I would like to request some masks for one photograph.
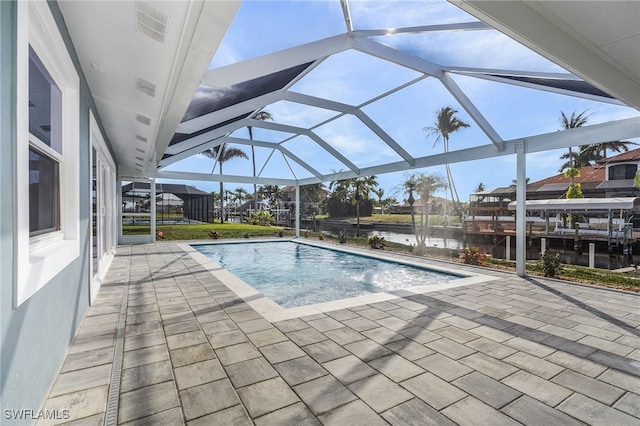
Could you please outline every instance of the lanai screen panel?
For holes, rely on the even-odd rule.
[[[233,170],[236,175],[255,177],[259,183],[267,183],[267,175],[290,176],[292,184],[307,176],[302,183],[325,182],[339,178],[417,169],[439,164],[485,158],[514,152],[515,140],[558,131],[559,111],[577,111],[601,101],[612,103],[611,97],[445,1],[338,1],[293,3],[289,18],[291,25],[276,32],[260,32],[267,21],[279,22],[281,14],[257,15],[257,11],[269,4],[288,13],[279,2],[261,4],[245,2],[209,70],[191,105],[167,153],[174,156],[162,160],[161,168],[214,145],[232,144],[252,153],[260,171],[256,176],[247,160],[243,170]],[[469,127],[452,136],[448,155],[429,128],[434,126],[438,109],[451,106]],[[604,113],[594,107],[597,124],[639,115],[633,110],[616,111],[608,104]],[[551,145],[555,136],[535,139],[535,151]],[[331,21],[330,30],[321,30],[321,22],[339,19],[344,33],[337,31],[335,22]],[[260,111],[268,111],[273,118],[263,122],[250,118]],[[249,53],[247,42],[255,43],[255,32],[261,33],[260,47]],[[216,81],[228,82],[224,88],[216,87]],[[253,138],[249,138],[247,127],[253,128]],[[239,54],[230,55],[235,46]]]

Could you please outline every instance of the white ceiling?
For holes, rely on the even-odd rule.
[[[525,45],[632,107],[640,110],[640,1],[609,1],[575,0],[527,1],[447,0],[453,4]]]
[[[137,176],[154,175],[157,159],[161,158],[198,85],[238,8],[240,1],[209,2],[191,1],[87,1],[61,0],[59,4],[96,104],[100,119],[115,155],[120,174]],[[137,9],[138,5],[150,6],[146,13],[167,18],[166,33],[163,43],[137,29]],[[136,84],[138,77],[155,85],[155,95],[151,96],[137,89]]]
[[[221,42],[239,6],[239,1],[159,1],[145,2],[123,1],[86,1],[60,0],[60,6],[91,90],[105,131],[115,155],[121,175],[211,180],[226,179],[218,176],[156,171],[176,129],[187,133],[224,121],[237,112],[238,106],[209,115],[201,125],[180,122],[199,84],[207,81],[238,83],[308,61],[322,60],[328,56],[352,48],[438,78],[474,119],[492,143],[466,150],[417,158],[411,157],[362,112],[322,99],[291,99],[291,93],[284,90],[248,101],[247,112],[256,111],[278,100],[289,100],[354,115],[402,157],[402,161],[367,168],[347,167],[343,177],[381,173],[514,153],[516,141],[503,141],[450,78],[439,66],[372,42],[365,35],[353,37],[347,0],[342,0],[346,34],[207,72],[207,67]],[[640,2],[546,1],[539,2],[468,0],[448,0],[467,12],[479,18],[632,107],[640,110],[640,36],[638,29],[640,18]],[[594,140],[628,139],[640,136],[640,123],[635,119],[620,123],[608,123],[540,137],[535,150],[553,149]],[[142,3],[168,16],[166,39],[160,43],[136,29],[136,8]],[[237,128],[247,125],[282,130],[276,123],[254,121],[238,122],[235,128],[224,128],[220,136],[227,136]],[[151,97],[136,88],[137,77],[155,85],[155,95]],[[314,177],[305,183],[334,179],[338,177],[313,173]],[[309,135],[310,129],[285,128],[289,132]],[[140,115],[150,118],[148,126],[139,122]],[[261,141],[234,140],[241,143],[259,145]],[[296,179],[274,183],[302,183]],[[248,178],[237,182],[265,181]],[[181,151],[173,144],[170,153]],[[214,143],[195,149],[200,152]],[[411,32],[420,32],[420,28],[412,27]]]

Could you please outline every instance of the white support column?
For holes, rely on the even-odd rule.
[[[589,268],[595,268],[595,243],[589,243]]]
[[[151,241],[156,242],[156,182],[154,177],[150,181],[150,204],[151,210],[150,223]]]
[[[510,261],[511,259],[511,238],[508,234],[505,238],[505,260]]]
[[[546,251],[546,238],[541,238],[541,255],[545,255],[544,254]]]
[[[519,276],[526,276],[526,269],[525,265],[526,257],[526,166],[525,139],[516,141],[517,172],[516,195],[517,204],[516,209],[516,274]]]
[[[295,224],[295,235],[298,239],[300,236],[300,186],[296,183],[295,190],[295,219],[296,217]]]

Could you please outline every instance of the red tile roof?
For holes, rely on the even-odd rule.
[[[579,168],[580,172],[580,176],[575,179],[578,183],[595,182],[601,182],[605,181],[607,164],[628,161],[640,161],[640,148],[636,148],[619,154],[615,156],[602,159],[597,161],[595,165],[583,167]],[[569,178],[564,177],[563,173],[558,174],[529,184],[531,186],[541,186],[547,184],[569,183],[570,182]]]
[[[593,166],[588,166],[579,168],[580,172],[580,176],[575,178],[575,181],[579,183],[594,182],[601,182],[605,180],[605,173],[606,167],[603,165],[597,165]],[[563,172],[558,174],[529,184],[529,186],[541,186],[547,184],[569,183],[570,182],[569,178],[564,177]]]
[[[604,164],[614,162],[632,161],[636,160],[640,160],[640,148],[635,148],[637,149],[630,150],[626,152],[623,152],[615,156],[601,159],[595,162],[599,164]]]

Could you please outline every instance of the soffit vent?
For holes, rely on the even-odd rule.
[[[137,151],[143,154],[145,153],[145,150],[140,148],[136,148],[136,152]]]
[[[141,142],[145,143],[149,140],[145,137],[140,135],[136,135],[136,139]],[[147,122],[147,125],[150,124],[150,119],[148,124]]]
[[[136,1],[136,30],[161,43],[164,44],[168,24],[169,16],[145,1]]]
[[[151,97],[155,97],[156,87],[156,85],[138,76],[136,76],[135,84],[135,88],[145,94]]]
[[[151,124],[151,118],[141,114],[136,114],[136,121],[148,126]],[[139,138],[136,136],[137,139]],[[143,140],[141,139],[139,139],[139,140]]]

